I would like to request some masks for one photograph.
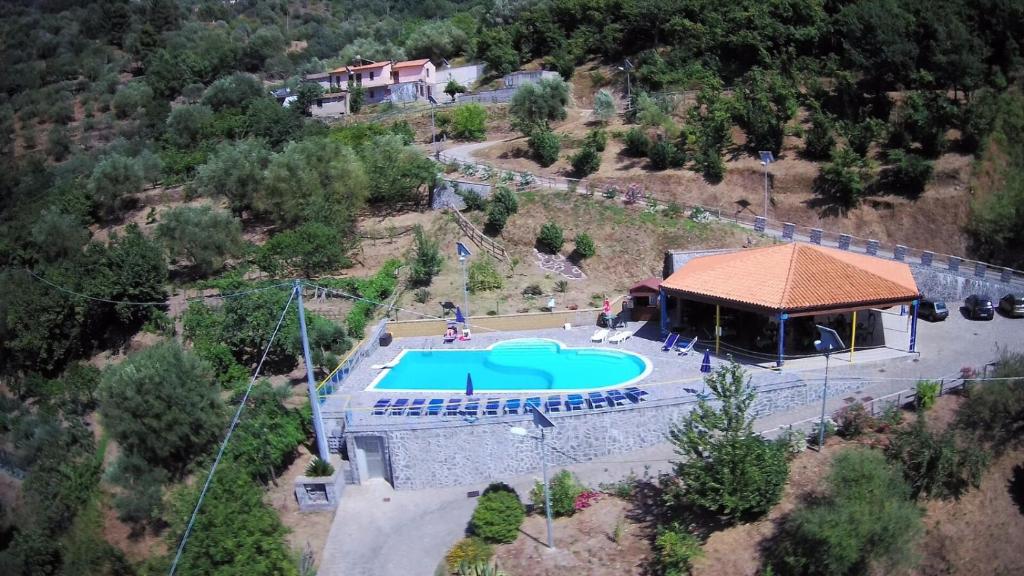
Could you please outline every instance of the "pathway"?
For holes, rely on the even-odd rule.
[[[543,253],[535,248],[534,251],[541,269],[557,274],[572,280],[579,280],[586,279],[586,275],[583,271],[564,256],[560,254],[551,254]]]

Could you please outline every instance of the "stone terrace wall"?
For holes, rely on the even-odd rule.
[[[959,272],[954,272],[933,267],[926,267],[911,264],[911,270],[920,291],[927,297],[947,301],[950,308],[955,311],[963,300],[968,296],[976,293],[989,296],[995,300],[1010,292],[1019,292],[1021,288],[1012,286],[994,280],[990,278],[983,279],[970,276],[970,270],[966,269]]]
[[[559,328],[568,323],[574,326],[595,326],[602,309],[564,310],[519,314],[488,316],[473,316],[468,319],[473,331],[514,331]],[[451,317],[446,320],[413,320],[388,322],[388,330],[396,337],[438,336],[444,333],[448,321],[455,319]]]

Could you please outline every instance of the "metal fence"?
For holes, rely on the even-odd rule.
[[[317,385],[317,393],[318,399],[321,404],[325,401],[360,363],[364,359],[375,352],[380,346],[380,339],[386,330],[387,320],[383,318],[374,328],[369,335],[353,348],[349,353],[329,375]]]

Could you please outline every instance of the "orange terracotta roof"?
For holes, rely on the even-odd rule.
[[[791,243],[697,258],[688,262],[661,283],[662,287],[670,290],[767,309],[793,312],[907,301],[917,298],[920,294],[909,267],[904,263],[808,244]]]
[[[357,66],[353,66],[347,67],[347,71],[355,72],[364,70],[380,68],[390,64],[390,61],[383,61]]]
[[[420,59],[416,60],[396,62],[393,66],[393,68],[420,67],[421,67],[430,62],[430,59]]]
[[[637,283],[629,289],[629,293],[631,294],[635,292],[653,292],[658,293],[661,280],[657,277],[651,277]]]

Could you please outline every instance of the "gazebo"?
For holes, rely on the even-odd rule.
[[[920,292],[906,263],[809,244],[789,243],[780,245],[691,258],[661,282],[661,330],[664,337],[672,330],[714,340],[716,355],[723,345],[738,353],[773,359],[781,367],[787,354],[814,354],[815,324],[826,324],[836,329],[853,352],[856,347],[876,345],[884,339],[880,316],[871,309],[903,305],[911,306],[910,351],[915,351],[917,314]]]
[[[659,312],[659,306],[658,301],[660,293],[660,288],[661,280],[657,277],[650,277],[635,284],[628,290],[632,321],[646,321],[655,319]]]

